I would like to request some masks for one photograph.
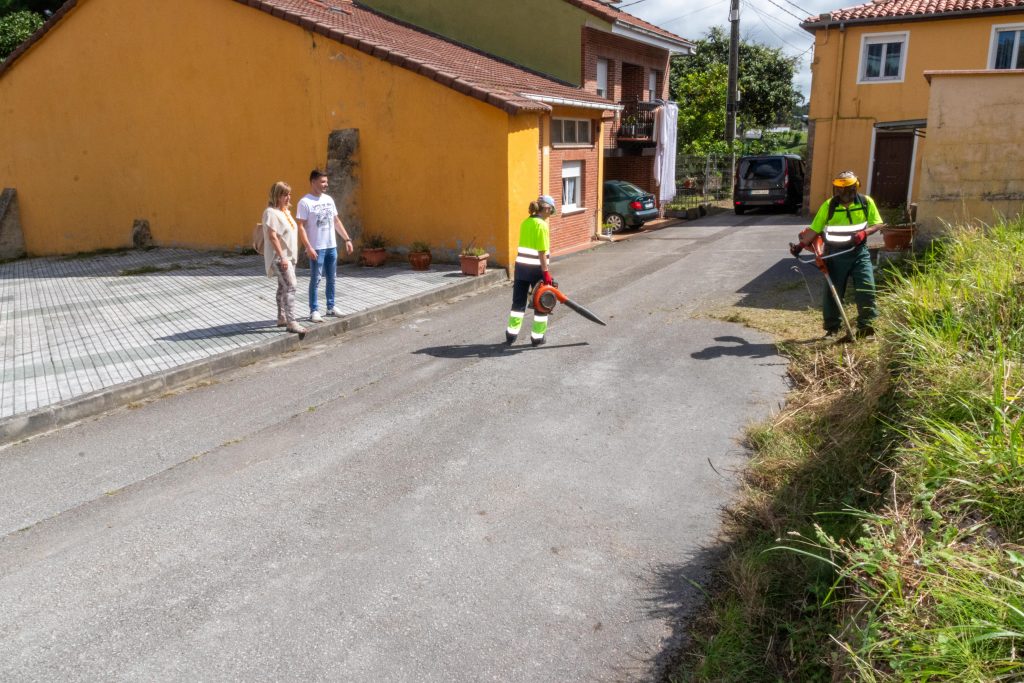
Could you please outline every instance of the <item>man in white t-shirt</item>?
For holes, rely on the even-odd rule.
[[[335,306],[335,287],[338,256],[336,234],[342,237],[346,254],[353,254],[353,244],[339,217],[335,202],[326,192],[328,185],[327,174],[315,168],[310,174],[310,192],[299,201],[296,216],[300,230],[305,232],[310,244],[317,254],[316,262],[310,264],[311,268],[309,291],[310,321],[322,323],[323,319],[318,309],[317,292],[320,278],[326,275],[326,314],[330,316],[341,316],[341,311]]]

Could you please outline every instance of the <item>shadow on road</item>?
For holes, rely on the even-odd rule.
[[[536,347],[524,345],[508,347],[504,343],[482,344],[450,345],[445,346],[427,347],[412,352],[415,354],[429,355],[440,358],[488,358],[512,355],[524,352],[543,351],[580,346],[587,346],[588,342],[578,342],[573,344],[547,345]]]
[[[256,321],[228,324],[190,330],[155,338],[160,341],[182,341],[254,334],[283,334],[285,329],[277,327],[275,319],[268,321]]]
[[[661,650],[643,664],[648,670],[641,677],[634,674],[633,679],[667,681],[680,664],[690,643],[690,628],[694,624],[697,611],[707,595],[715,568],[722,562],[725,552],[725,546],[712,546],[699,549],[689,561],[681,565],[662,565],[652,568],[650,595],[647,599],[646,611],[650,618],[667,624],[672,631],[663,642]]]
[[[736,290],[744,296],[735,304],[740,307],[802,311],[808,307],[820,304],[823,282],[821,275],[813,264],[803,264],[792,258],[781,259]]]
[[[751,344],[741,337],[729,336],[715,337],[715,341],[728,343],[731,345],[722,345],[710,346],[691,354],[692,358],[699,360],[709,360],[726,356],[761,358],[773,357],[778,355],[777,347],[770,343]]]

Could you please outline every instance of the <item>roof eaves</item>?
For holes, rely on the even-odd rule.
[[[694,45],[692,42],[682,38],[670,38],[663,34],[629,22],[616,21],[614,25],[631,33],[640,34],[657,43],[663,49],[680,54],[693,54],[694,50]],[[673,49],[673,44],[677,48]]]
[[[1014,14],[1024,12],[1024,5],[1015,7],[995,7],[920,14],[912,14],[878,17],[864,17],[840,19],[831,18],[821,21],[820,16],[813,18],[820,20],[801,22],[800,27],[813,34],[818,29],[841,26],[912,22],[916,21],[949,19],[987,15]]]
[[[57,24],[66,15],[77,5],[78,0],[68,0],[48,18],[39,29],[12,51],[4,61],[0,62],[0,78],[7,71],[20,56],[26,52]]]
[[[692,42],[674,34],[667,30],[645,21],[621,9],[602,4],[601,7],[596,7],[591,3],[580,0],[564,0],[564,1],[612,24],[620,24],[637,31],[655,36],[664,41],[671,42],[678,42],[682,45],[686,45],[692,49]]]
[[[608,103],[594,102],[561,97],[527,93],[521,93],[522,97],[528,100],[549,105],[557,105],[589,109],[595,109],[605,111],[621,111],[624,106],[613,103]]]

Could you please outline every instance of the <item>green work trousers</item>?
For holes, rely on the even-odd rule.
[[[858,312],[857,327],[862,330],[871,328],[877,315],[875,299],[875,285],[872,266],[867,248],[862,244],[850,252],[827,259],[828,271],[840,300],[844,298],[848,279],[852,278],[854,286],[854,294]],[[823,326],[826,331],[839,331],[842,327],[842,319],[840,311],[826,284],[823,303]]]

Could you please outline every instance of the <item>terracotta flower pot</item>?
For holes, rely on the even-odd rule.
[[[360,264],[369,267],[377,267],[381,266],[386,262],[387,256],[387,252],[385,248],[362,248],[361,253]]]
[[[464,275],[473,276],[479,276],[485,274],[489,255],[485,253],[479,256],[469,255],[464,254],[460,256],[461,271]]]
[[[915,229],[913,224],[901,224],[897,225],[886,225],[881,230],[885,249],[889,251],[900,251],[909,249],[913,239]]]
[[[432,260],[431,252],[409,252],[408,258],[413,270],[423,271],[428,270]]]

